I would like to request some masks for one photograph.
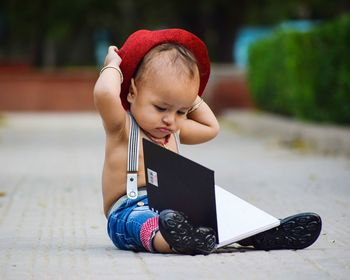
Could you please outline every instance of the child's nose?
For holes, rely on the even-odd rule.
[[[168,126],[172,125],[173,123],[174,125],[175,119],[175,115],[173,114],[166,114],[163,118],[163,122]]]

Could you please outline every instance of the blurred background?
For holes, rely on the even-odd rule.
[[[92,96],[93,86],[109,45],[113,44],[120,47],[128,36],[138,29],[185,28],[198,36],[207,44],[212,62],[212,74],[206,92],[206,99],[218,115],[228,108],[255,108],[304,119],[346,124],[350,122],[350,61],[348,51],[350,44],[350,22],[349,18],[350,4],[348,0],[327,1],[323,0],[252,0],[242,1],[226,0],[178,1],[122,0],[59,0],[1,0],[0,5],[0,111],[94,111]]]

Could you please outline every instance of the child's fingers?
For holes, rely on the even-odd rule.
[[[116,61],[118,65],[121,63],[121,59],[118,53],[118,51],[119,51],[117,47],[112,45],[113,46],[109,46],[107,56],[106,56],[104,65],[106,65],[113,61]]]
[[[108,53],[118,53],[118,48],[115,46],[109,46],[108,51]]]

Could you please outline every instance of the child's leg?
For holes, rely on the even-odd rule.
[[[191,225],[186,216],[179,212],[170,210],[162,211],[160,216],[148,208],[148,202],[146,197],[134,200],[129,199],[110,215],[108,219],[108,233],[113,242],[119,249],[139,251],[146,251],[164,253],[170,253],[174,252],[172,248],[179,253],[195,255],[196,254],[209,254],[215,246],[215,234],[213,230],[205,227],[195,227]]]
[[[156,216],[152,218],[150,218],[145,222],[142,225],[140,232],[140,239],[142,244],[146,250],[151,252],[166,253],[173,253],[169,245],[165,240],[161,234],[159,230],[159,218],[160,217]]]
[[[313,244],[317,239],[320,233],[322,225],[321,217],[314,213],[302,213],[300,214],[294,215],[281,220],[281,224],[279,226],[240,241],[239,244],[243,246],[252,246],[257,249],[264,250],[289,249],[303,249]]]
[[[108,216],[108,233],[115,246],[123,250],[146,251],[154,251],[152,247],[152,240],[158,230],[158,214],[150,210],[147,205],[148,203],[146,196],[134,200],[128,199],[117,209]]]
[[[153,240],[153,246],[156,251],[160,253],[174,253],[174,252],[164,238],[160,232],[159,230],[155,235],[154,239]]]

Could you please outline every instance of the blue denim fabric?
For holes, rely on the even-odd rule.
[[[110,238],[116,247],[123,250],[146,251],[141,242],[140,237],[140,233],[142,225],[149,219],[159,215],[148,208],[148,200],[147,195],[143,195],[134,200],[128,199],[119,207],[110,214],[108,218],[107,227],[108,234]],[[137,203],[141,201],[145,204],[142,206],[138,206]]]

